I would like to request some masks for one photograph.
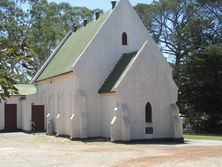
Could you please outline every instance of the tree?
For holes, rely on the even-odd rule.
[[[2,0],[0,3],[0,28],[1,26],[0,33],[0,50],[1,62],[1,66],[4,66],[5,72],[12,74],[15,74],[20,81],[24,83],[28,82],[31,76],[29,75],[28,75],[32,65],[34,65],[33,60],[32,62],[30,58],[33,54],[32,50],[28,45],[24,37],[26,36],[27,32],[27,26],[28,20],[27,22],[28,17],[27,15],[20,6],[23,1],[21,0],[16,1],[6,0]]]
[[[67,3],[63,3],[57,4],[53,2],[49,3],[45,0],[40,0],[36,1],[29,1],[30,5],[30,12],[29,10],[30,21],[29,19],[30,27],[29,32],[27,36],[27,40],[33,47],[34,52],[38,55],[35,56],[35,61],[37,64],[35,71],[37,71],[45,61],[58,44],[60,42],[67,32],[72,30],[74,25],[80,27],[82,24],[84,19],[87,18],[89,21],[93,19],[94,14],[94,10],[90,10],[85,7],[74,7]]]
[[[28,69],[22,66],[27,64],[31,65],[32,61],[28,57],[27,55],[31,50],[26,46],[24,41],[22,41],[22,37],[25,31],[24,32],[26,21],[26,15],[20,7],[19,8],[21,1],[2,0],[0,3],[0,100],[9,97],[9,95],[17,93],[17,89],[13,85],[18,82],[19,79],[24,82],[26,82],[26,77],[21,77],[27,74]]]
[[[0,99],[7,97],[14,92],[16,94],[16,90],[12,84],[19,83],[28,83],[35,74],[68,31],[72,31],[73,25],[81,26],[84,19],[92,20],[94,15],[95,10],[103,11],[99,9],[91,10],[84,7],[74,7],[67,3],[48,3],[47,0],[1,0],[0,3],[0,80],[1,92]]]
[[[2,99],[4,100],[12,94],[13,94],[17,93],[17,89],[12,85],[15,83],[15,76],[7,72],[2,63],[0,63],[0,103]]]
[[[143,4],[139,4],[134,7],[138,13],[143,21],[145,25],[160,47],[162,52],[166,55],[171,62],[175,62],[176,66],[183,62],[186,57],[191,55],[196,52],[199,52],[207,46],[213,43],[213,41],[218,41],[215,44],[221,41],[221,24],[220,19],[222,16],[222,12],[214,12],[218,15],[211,14],[209,18],[209,12],[206,11],[206,7],[201,3],[195,1],[181,0],[162,0],[156,1],[149,5]],[[207,7],[215,11],[220,11],[222,4],[216,1],[211,3]]]
[[[42,65],[48,57],[65,35],[69,31],[73,29],[73,25],[81,26],[84,18],[91,20],[93,19],[94,10],[90,10],[84,7],[74,7],[67,3],[63,3],[57,4],[53,2],[49,3],[45,0],[2,0],[0,3],[0,36],[2,45],[4,45],[3,50],[6,49],[11,50],[10,52],[11,56],[15,54],[19,55],[23,55],[23,59],[11,59],[7,63],[7,65],[10,69],[9,73],[15,73],[21,83],[28,83],[30,80]],[[29,59],[24,59],[24,57],[29,57],[33,61],[26,61]],[[7,54],[9,57],[9,52]]]
[[[181,112],[188,116],[189,121],[193,124],[196,130],[211,132],[222,132],[222,86],[221,88],[222,80],[222,45],[213,45],[206,48],[203,53],[197,54],[186,59],[186,65],[180,65],[180,85],[177,85],[180,87],[181,95],[179,99],[180,103]]]
[[[221,61],[220,57],[222,40],[222,24],[221,20],[222,16],[222,1],[202,0],[158,0],[160,1],[155,1],[149,5],[145,4],[137,4],[135,8],[149,31],[157,43],[158,43],[161,50],[171,63],[174,69],[173,72],[174,79],[179,87],[179,95],[178,104],[182,114],[189,116],[189,120],[195,127],[210,132],[220,129],[221,131],[221,124],[219,120],[222,116],[221,107],[221,94],[217,91],[221,92],[221,88],[217,86],[221,82],[220,65]]]

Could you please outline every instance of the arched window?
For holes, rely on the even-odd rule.
[[[122,35],[122,45],[127,45],[127,34],[124,32]]]
[[[151,123],[152,121],[152,108],[150,103],[149,102],[146,104],[145,111],[145,119],[146,123]]]

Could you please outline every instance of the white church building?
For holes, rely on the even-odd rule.
[[[178,88],[172,78],[172,69],[163,56],[132,6],[128,0],[119,0],[118,2],[112,1],[112,9],[103,14],[96,13],[96,18],[88,23],[84,19],[84,26],[80,28],[68,33],[52,53],[32,80],[32,84],[37,88],[36,92],[23,96],[16,96],[17,100],[10,101],[0,104],[0,129],[4,129],[6,106],[15,103],[17,104],[17,128],[30,131],[34,125],[37,130],[47,130],[47,124],[50,120],[53,124],[53,130],[55,134],[68,136],[72,139],[95,137],[102,137],[109,138],[113,141],[127,141],[141,139],[182,138],[182,123],[179,116],[179,110],[176,104],[178,95]]]

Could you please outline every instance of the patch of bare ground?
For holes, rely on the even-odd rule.
[[[123,167],[128,166],[147,166],[151,167],[154,166],[167,166],[165,165],[170,166],[174,165],[175,166],[184,164],[190,164],[192,167],[192,163],[203,161],[203,164],[208,159],[210,160],[211,158],[218,159],[216,158],[222,159],[222,146],[217,147],[215,146],[196,146],[192,147],[186,147],[168,148],[160,149],[161,152],[165,152],[166,154],[167,155],[155,156],[143,156],[126,160],[114,166]],[[222,164],[219,165],[222,166]],[[188,166],[190,165],[185,165]]]
[[[104,140],[71,141],[66,138],[59,138],[52,136],[47,136],[43,134],[38,135],[16,134],[0,134],[0,167],[9,167],[13,166],[20,167],[44,167],[48,166],[65,167],[123,167],[138,167],[142,166],[147,167],[222,167],[222,142],[208,141],[191,141],[186,144],[182,144],[164,143],[166,144],[151,143],[143,144],[139,143],[129,144],[117,144]]]

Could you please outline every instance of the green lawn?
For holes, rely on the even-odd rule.
[[[222,135],[210,134],[184,134],[183,137],[184,135],[184,139],[191,139],[206,140],[215,140],[222,141]]]

